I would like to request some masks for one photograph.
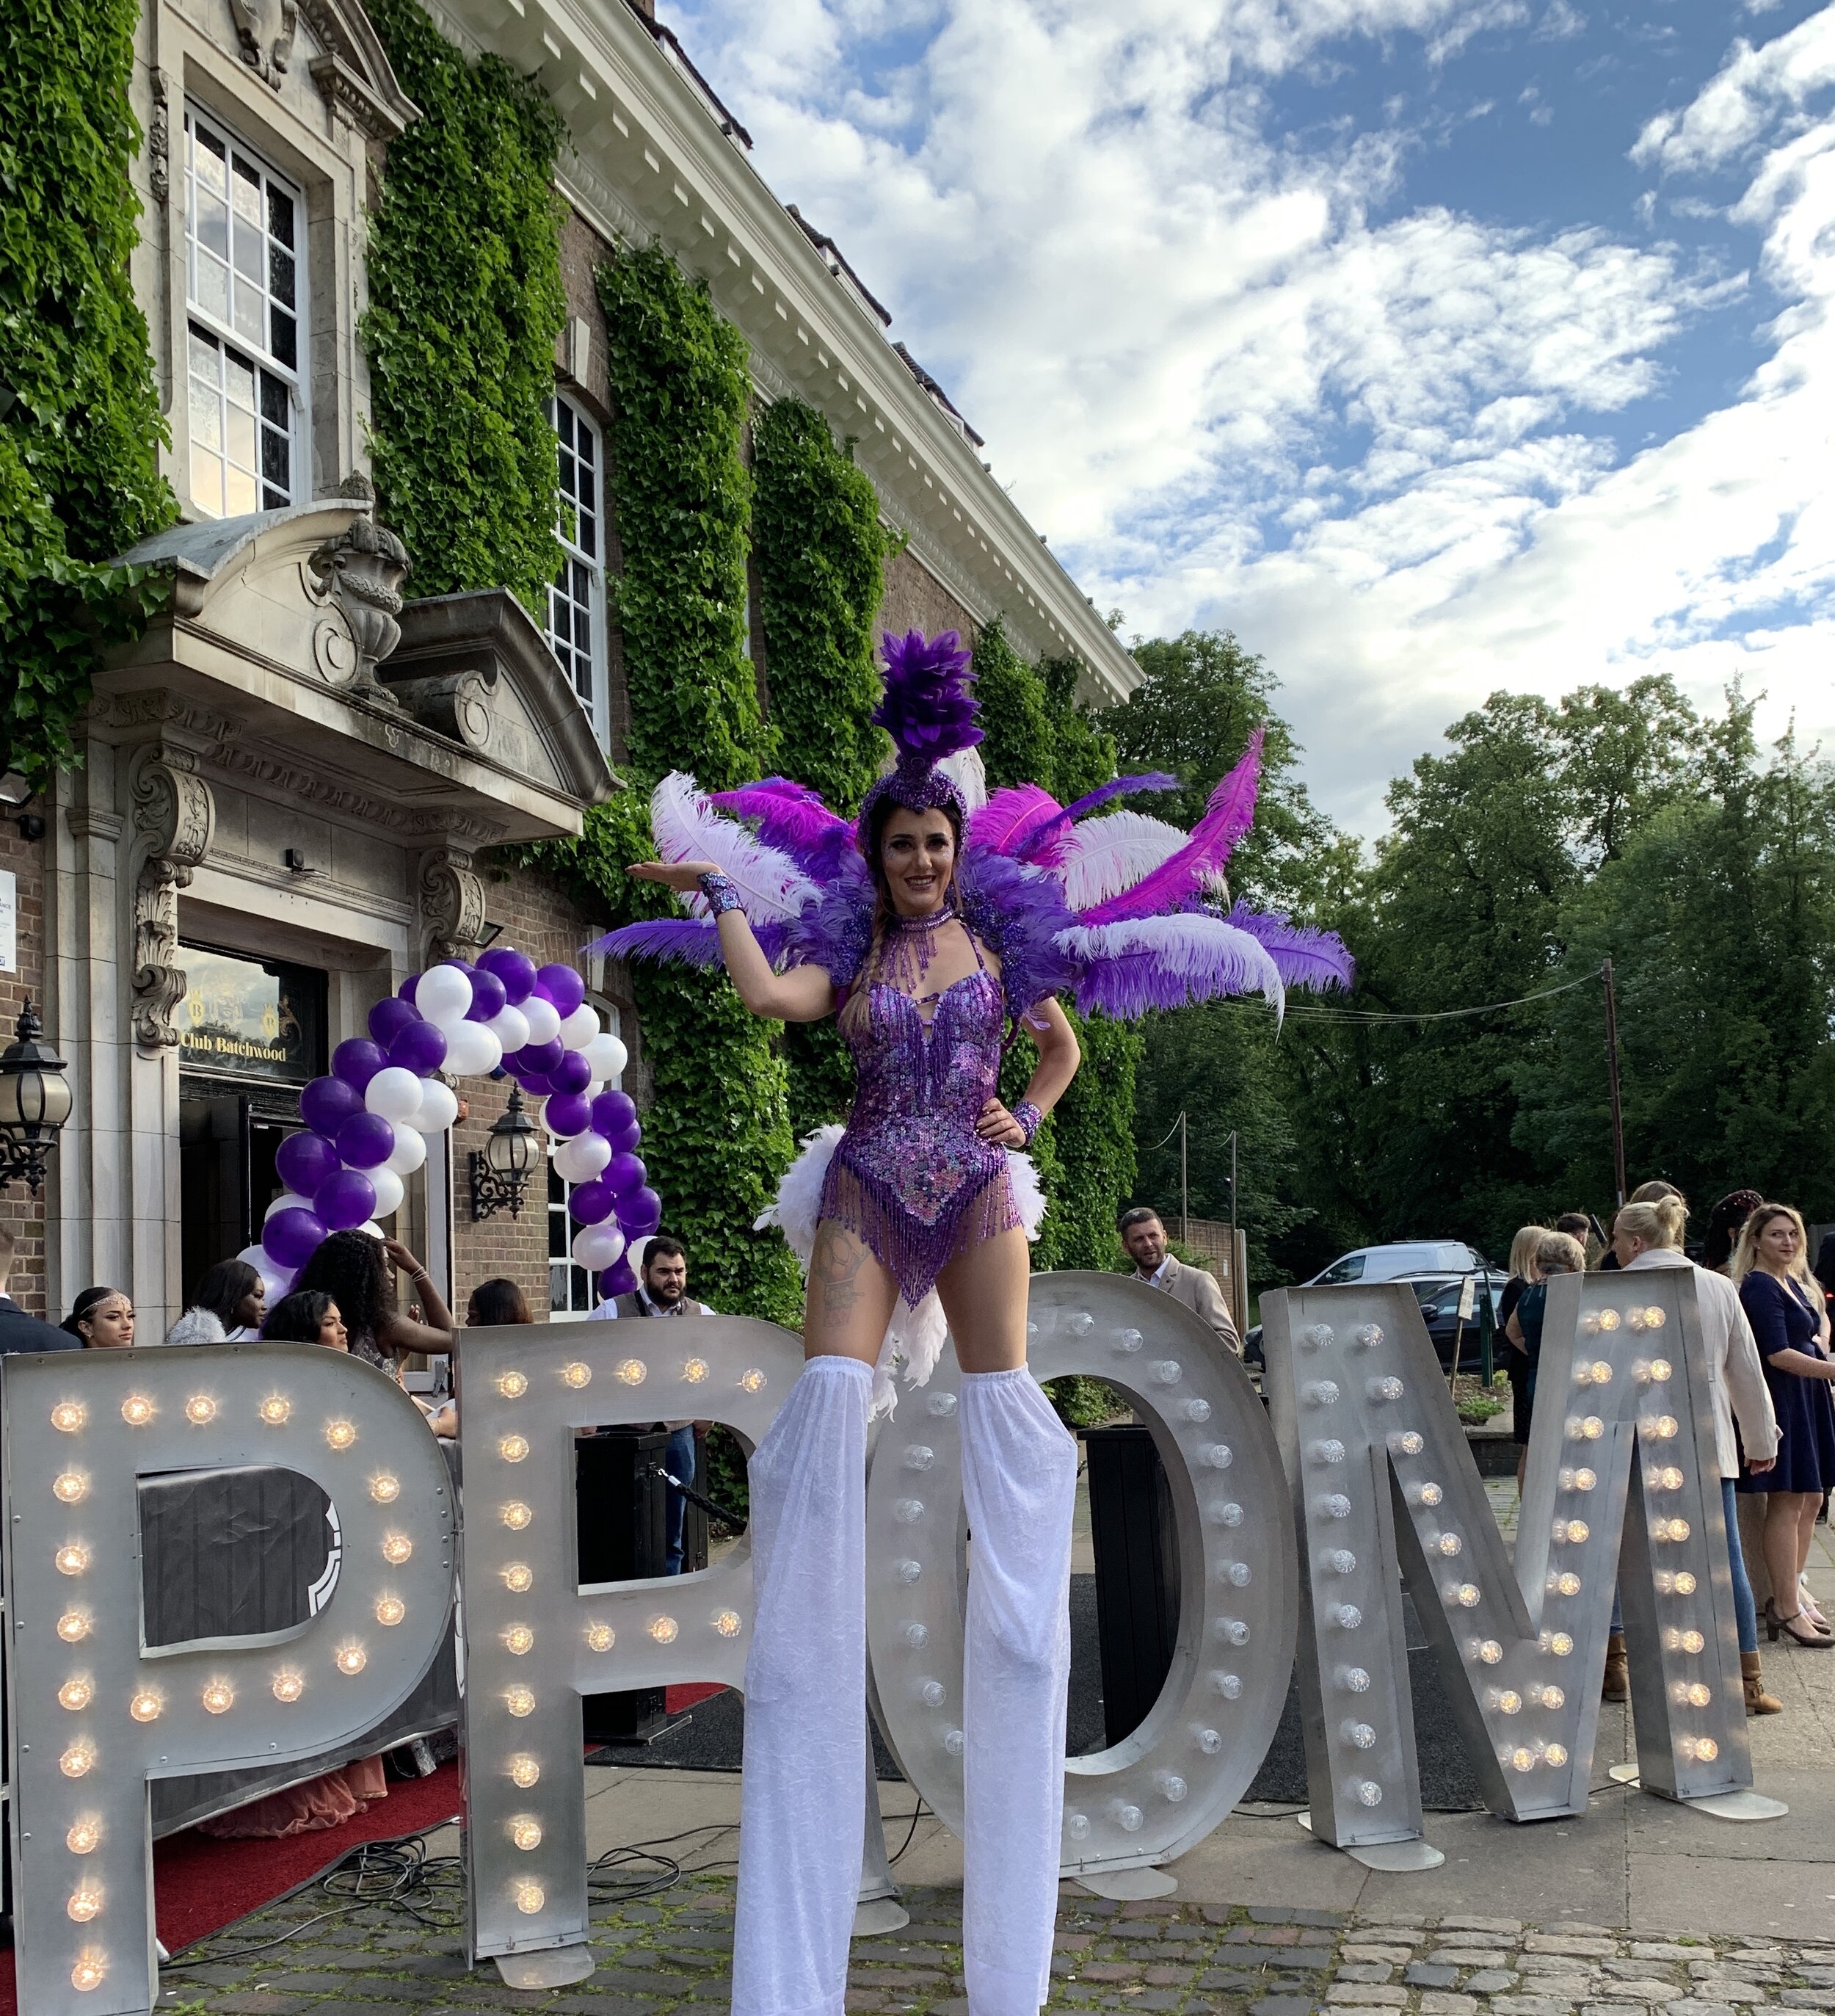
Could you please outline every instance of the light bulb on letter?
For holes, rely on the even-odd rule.
[[[399,1625],[405,1617],[406,1607],[405,1602],[394,1596],[385,1596],[378,1599],[375,1607],[375,1615],[379,1624],[388,1628]]]
[[[287,1705],[297,1702],[303,1694],[304,1686],[303,1676],[295,1669],[284,1669],[275,1674],[272,1684],[272,1690],[276,1700]]]
[[[540,1779],[540,1766],[535,1759],[525,1754],[513,1757],[507,1769],[511,1781],[520,1789],[531,1789]]]
[[[502,1397],[509,1399],[521,1398],[527,1391],[529,1384],[526,1373],[519,1370],[511,1369],[501,1372],[495,1382],[496,1390]]]
[[[131,1719],[145,1724],[157,1719],[163,1710],[163,1696],[157,1689],[142,1688],[134,1694],[130,1699],[129,1711]]]
[[[134,1395],[124,1399],[121,1409],[121,1417],[130,1426],[137,1427],[147,1424],[153,1418],[156,1410],[150,1399],[145,1395]]]
[[[531,1651],[534,1642],[534,1634],[531,1628],[524,1624],[510,1627],[502,1633],[502,1641],[506,1649],[513,1655],[522,1656]]]
[[[73,1504],[79,1502],[87,1495],[89,1481],[85,1474],[72,1471],[62,1474],[55,1479],[52,1486],[53,1495],[61,1503]]]
[[[515,1686],[506,1690],[503,1698],[507,1709],[510,1715],[519,1719],[526,1717],[534,1712],[536,1704],[532,1690],[526,1687]]]
[[[526,1564],[518,1562],[507,1564],[500,1572],[506,1587],[516,1594],[527,1593],[532,1586],[534,1577],[532,1569]]]
[[[77,1576],[87,1570],[91,1559],[88,1547],[80,1543],[72,1543],[58,1549],[55,1557],[55,1564],[60,1573],[67,1576]]]
[[[502,1507],[500,1516],[504,1525],[513,1531],[524,1531],[529,1526],[532,1520],[532,1510],[527,1504],[520,1501],[511,1501]]]
[[[729,1609],[718,1611],[712,1619],[713,1627],[718,1635],[729,1638],[736,1636],[742,1627],[742,1620],[736,1612]]]
[[[530,1445],[526,1438],[519,1435],[512,1435],[501,1438],[498,1445],[498,1453],[505,1462],[514,1463],[522,1462],[529,1454]]]
[[[384,1560],[391,1565],[400,1566],[411,1557],[412,1552],[412,1542],[405,1534],[392,1533],[384,1537],[380,1549]]]
[[[371,1480],[370,1495],[373,1501],[380,1503],[394,1503],[399,1498],[401,1488],[398,1479],[392,1474],[380,1474]]]
[[[614,1376],[622,1383],[631,1387],[641,1384],[647,1377],[647,1369],[642,1362],[635,1359],[625,1359],[614,1368]]]
[[[349,1420],[333,1420],[327,1424],[325,1432],[326,1442],[333,1450],[340,1452],[349,1450],[358,1438],[358,1433],[354,1425]]]
[[[74,1433],[80,1430],[87,1420],[86,1407],[79,1401],[65,1401],[55,1405],[50,1413],[52,1425],[60,1432]]]
[[[272,1426],[284,1425],[290,1419],[293,1410],[291,1401],[284,1395],[272,1395],[263,1400],[257,1410],[260,1419],[266,1424]]]
[[[66,1682],[59,1690],[57,1697],[61,1706],[69,1711],[77,1712],[87,1708],[94,1697],[93,1683],[86,1676],[77,1676]]]
[[[76,1778],[85,1776],[93,1767],[95,1759],[95,1748],[85,1738],[70,1745],[59,1758],[59,1769],[67,1777]]]
[[[675,1619],[666,1615],[659,1615],[652,1618],[646,1627],[648,1633],[657,1643],[666,1645],[673,1643],[678,1634],[678,1626]]]
[[[767,1383],[766,1375],[760,1370],[752,1367],[742,1374],[738,1382],[742,1390],[749,1394],[755,1395],[762,1390]]]
[[[228,1682],[221,1679],[216,1679],[207,1683],[200,1694],[200,1701],[207,1712],[214,1715],[225,1714],[233,1705],[235,1697],[233,1690]]]
[[[519,1911],[526,1915],[533,1915],[541,1911],[545,1903],[545,1893],[541,1884],[531,1881],[521,1881],[517,1884],[515,1892],[516,1902]]]
[[[340,1647],[335,1655],[335,1662],[340,1672],[347,1676],[354,1676],[362,1671],[367,1664],[367,1654],[362,1644],[352,1641]]]
[[[214,1399],[209,1395],[200,1394],[188,1398],[184,1408],[185,1418],[194,1425],[206,1425],[214,1419],[218,1411],[218,1406]]]
[[[532,1851],[538,1846],[542,1838],[542,1831],[538,1821],[531,1816],[524,1816],[513,1820],[510,1825],[510,1837],[516,1849],[526,1852]]]
[[[92,1627],[92,1616],[87,1611],[71,1610],[63,1614],[58,1620],[56,1629],[59,1638],[67,1643],[74,1643],[87,1637]]]
[[[708,1377],[709,1368],[705,1360],[697,1357],[692,1357],[684,1361],[681,1375],[684,1383],[697,1384],[704,1382]]]
[[[72,1921],[79,1923],[88,1923],[100,1913],[103,1907],[102,1895],[99,1889],[85,1885],[71,1895],[66,1905],[67,1913]]]
[[[92,1991],[100,1985],[106,1975],[106,1963],[101,1955],[86,1949],[72,1967],[70,1978],[73,1987],[81,1992]]]
[[[92,1852],[99,1845],[102,1837],[100,1823],[93,1817],[86,1816],[74,1822],[66,1834],[66,1847],[72,1854],[85,1855]]]
[[[612,1650],[616,1642],[615,1629],[610,1625],[602,1621],[588,1624],[585,1629],[585,1640],[589,1649],[595,1652],[603,1653]]]
[[[572,1389],[579,1390],[589,1384],[592,1376],[591,1367],[582,1361],[573,1361],[560,1368],[560,1376],[564,1384]]]

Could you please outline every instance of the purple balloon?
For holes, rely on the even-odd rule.
[[[488,1023],[498,1014],[506,1003],[507,995],[502,980],[495,974],[480,968],[471,975],[473,993],[473,1004],[467,1012],[466,1019]]]
[[[603,1297],[610,1298],[634,1292],[639,1285],[636,1275],[628,1258],[621,1257],[613,1267],[604,1271],[600,1276],[600,1291]]]
[[[511,947],[492,948],[484,953],[478,963],[479,970],[491,973],[503,983],[507,1005],[519,1006],[534,988],[537,972],[533,961],[523,953]]]
[[[553,1088],[546,1073],[523,1071],[513,1069],[513,1074],[525,1093],[531,1097],[545,1098],[552,1093]]]
[[[590,1103],[582,1095],[556,1092],[546,1103],[543,1115],[551,1131],[558,1136],[570,1137],[585,1132],[590,1124]]]
[[[614,1155],[602,1173],[601,1179],[614,1197],[624,1198],[643,1186],[647,1180],[647,1170],[642,1161],[635,1154],[625,1151]]]
[[[563,1046],[557,1037],[545,1044],[527,1044],[517,1053],[518,1060],[524,1069],[549,1075],[567,1053]]]
[[[583,1226],[599,1225],[613,1213],[613,1197],[602,1180],[592,1179],[572,1187],[568,1200],[568,1211],[575,1222]]]
[[[280,1265],[293,1270],[304,1265],[327,1235],[328,1226],[314,1211],[295,1206],[276,1213],[268,1219],[262,1232],[263,1251]]]
[[[443,1031],[434,1023],[421,1020],[405,1028],[391,1043],[388,1055],[388,1063],[424,1077],[439,1069],[447,1054],[448,1040]]]
[[[661,1201],[654,1190],[643,1186],[628,1197],[617,1199],[618,1221],[628,1239],[640,1238],[656,1232],[661,1222]]]
[[[333,1077],[322,1077],[311,1080],[301,1089],[300,1113],[307,1125],[321,1134],[333,1137],[343,1122],[364,1109],[362,1095],[344,1080]]]
[[[329,1229],[334,1231],[358,1227],[373,1215],[376,1201],[376,1188],[368,1176],[353,1168],[341,1168],[326,1180],[314,1195],[314,1209]],[[289,1214],[276,1214],[277,1219]]]
[[[606,1136],[613,1156],[635,1150],[641,1139],[641,1129],[635,1121],[617,1132]]]
[[[356,1169],[370,1169],[387,1161],[395,1147],[395,1130],[391,1123],[382,1116],[366,1111],[354,1116],[342,1125],[336,1138],[336,1150],[344,1163]]]
[[[401,985],[398,991],[398,998],[410,1005],[414,1004],[419,975],[410,975]]]
[[[563,1019],[583,1004],[586,985],[581,976],[570,967],[552,963],[540,968],[536,977],[536,989],[552,1002]]]
[[[312,1197],[319,1185],[339,1167],[340,1157],[330,1139],[308,1129],[290,1134],[276,1150],[276,1172],[288,1190],[303,1197]]]
[[[419,1020],[417,1011],[408,1002],[391,995],[376,1003],[369,1012],[368,1024],[370,1036],[387,1051],[401,1031]]]
[[[607,1090],[598,1094],[593,1102],[592,1113],[593,1124],[596,1130],[610,1136],[620,1133],[636,1122],[639,1115],[634,1102],[628,1094],[618,1090]]]
[[[368,1083],[386,1064],[388,1059],[380,1045],[365,1038],[348,1039],[337,1045],[332,1058],[333,1074],[361,1093]]]
[[[585,1055],[577,1050],[567,1052],[549,1070],[549,1075],[556,1090],[563,1093],[583,1093],[592,1080],[592,1068]]]
[[[462,973],[469,981],[473,977],[478,969],[472,963],[461,958],[453,957],[441,962]]]

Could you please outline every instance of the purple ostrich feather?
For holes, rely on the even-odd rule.
[[[1355,960],[1337,934],[1295,924],[1283,913],[1258,913],[1240,902],[1230,910],[1226,921],[1258,939],[1268,952],[1285,986],[1315,990],[1349,989],[1355,978]]]
[[[898,751],[898,768],[905,773],[920,775],[952,754],[981,742],[984,732],[975,723],[970,653],[961,648],[959,633],[949,630],[928,639],[914,629],[901,639],[887,633],[881,643],[885,668],[884,695],[871,717],[873,724],[887,730]]]

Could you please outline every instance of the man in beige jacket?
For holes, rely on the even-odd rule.
[[[1163,1290],[1211,1327],[1222,1347],[1240,1358],[1243,1346],[1216,1280],[1208,1270],[1184,1265],[1168,1253],[1167,1234],[1157,1214],[1147,1208],[1134,1208],[1123,1212],[1117,1226],[1122,1245],[1135,1264],[1136,1279]]]

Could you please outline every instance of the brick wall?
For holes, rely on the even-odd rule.
[[[534,1173],[520,1215],[513,1219],[506,1210],[478,1222],[470,1215],[471,1154],[483,1150],[491,1128],[507,1107],[511,1081],[466,1080],[462,1092],[469,1111],[454,1129],[455,1318],[462,1323],[466,1301],[478,1281],[500,1275],[513,1279],[523,1288],[537,1320],[545,1320],[549,1312],[546,1163]],[[560,963],[588,970],[581,948],[605,927],[581,910],[552,877],[518,868],[488,884],[489,919],[504,927],[498,942],[513,946],[539,963]],[[620,1002],[624,1039],[631,1046],[631,1022],[628,1003]],[[616,970],[610,999],[617,1002]]]
[[[19,835],[17,815],[9,811],[0,822],[0,869],[13,873],[17,881],[18,971],[0,973],[0,1049],[14,1040],[14,1028],[28,992],[42,1015],[45,1006],[44,870],[46,841],[27,842]],[[23,1183],[15,1182],[0,1188],[0,1221],[11,1230],[18,1243],[8,1291],[22,1307],[34,1315],[45,1316],[45,1197],[34,1197]],[[31,811],[44,815],[43,800],[34,800]],[[57,1031],[47,1028],[46,1039],[56,1047]]]
[[[875,628],[901,635],[914,628],[930,635],[947,629],[956,629],[966,640],[972,639],[979,627],[963,606],[908,551],[891,556],[885,563],[886,589]]]

